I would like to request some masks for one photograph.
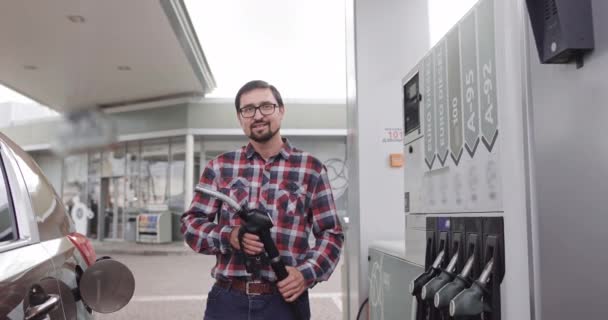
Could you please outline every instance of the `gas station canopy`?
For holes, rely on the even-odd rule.
[[[102,108],[188,96],[203,96],[215,88],[215,81],[206,60],[183,2],[179,0],[157,1],[127,1],[115,0],[93,1],[60,0],[43,1],[0,1],[2,16],[0,20],[0,83],[59,112],[66,112],[98,107]]]

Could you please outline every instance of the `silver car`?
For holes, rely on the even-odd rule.
[[[93,312],[109,313],[124,307],[132,297],[134,290],[134,278],[129,269],[119,262],[106,257],[97,258],[89,240],[83,235],[76,233],[72,222],[59,197],[38,166],[29,155],[4,135],[0,133],[0,319],[93,319]]]

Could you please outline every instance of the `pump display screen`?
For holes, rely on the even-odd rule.
[[[404,99],[404,127],[405,135],[419,128],[420,127],[419,110],[420,105],[419,82],[419,77],[417,73],[404,85],[403,89]]]

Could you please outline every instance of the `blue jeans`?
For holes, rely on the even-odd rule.
[[[290,305],[284,301],[280,293],[261,295],[255,295],[249,296],[244,293],[224,288],[214,285],[208,295],[207,303],[204,318],[204,320],[261,320],[272,319],[289,320],[294,319]],[[297,307],[301,315],[301,319],[306,320],[310,319],[310,311],[308,295],[308,291],[305,291],[294,303]]]

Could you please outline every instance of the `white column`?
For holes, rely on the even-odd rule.
[[[403,142],[382,143],[386,128],[402,128],[401,80],[406,74],[424,55],[429,48],[428,0],[388,0],[380,2],[375,0],[349,0],[349,29],[347,53],[348,105],[348,166],[353,170],[349,172],[348,205],[350,227],[346,231],[346,246],[349,283],[347,287],[349,291],[348,319],[354,319],[362,302],[369,294],[368,252],[370,244],[376,240],[389,240],[405,243],[404,190],[403,171],[390,167],[387,160],[390,153],[403,153]],[[382,111],[378,111],[379,104],[383,106]]]
[[[193,173],[194,167],[194,137],[191,133],[186,135],[185,152],[185,166],[184,189],[184,207],[186,211],[188,209],[192,200],[194,189]]]

